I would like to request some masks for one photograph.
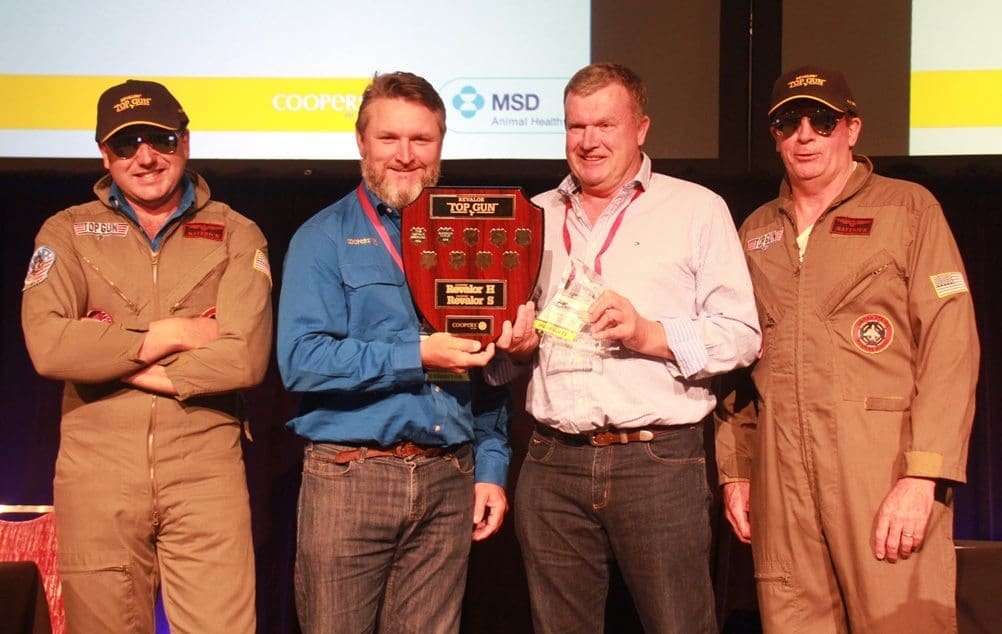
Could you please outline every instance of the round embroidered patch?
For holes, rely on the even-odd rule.
[[[91,308],[84,316],[85,319],[97,320],[109,324],[113,324],[114,321],[111,315],[105,310],[98,308]]]
[[[862,351],[869,354],[874,354],[884,351],[890,344],[893,338],[894,330],[891,321],[882,315],[872,313],[863,315],[856,319],[851,330],[851,337],[855,346]]]

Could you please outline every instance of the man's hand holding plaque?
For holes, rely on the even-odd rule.
[[[420,348],[422,365],[427,368],[454,373],[460,373],[470,368],[485,366],[493,356],[495,351],[495,346],[492,342],[484,346],[477,341],[450,335],[446,333],[438,332],[422,337]]]

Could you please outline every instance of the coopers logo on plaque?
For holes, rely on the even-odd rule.
[[[402,256],[405,275],[416,304],[423,317],[435,330],[478,340],[484,345],[500,336],[502,322],[515,319],[518,306],[528,300],[540,271],[543,246],[543,211],[527,199],[520,187],[466,188],[433,187],[424,189],[418,199],[402,210]]]

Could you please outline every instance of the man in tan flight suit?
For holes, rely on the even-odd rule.
[[[131,80],[105,90],[98,103],[96,139],[108,173],[93,188],[98,199],[50,216],[38,233],[23,291],[22,322],[28,350],[39,374],[65,382],[54,492],[62,593],[70,632],[153,632],[153,605],[158,585],[162,590],[165,610],[173,632],[252,634],[255,630],[255,572],[248,497],[240,441],[246,408],[238,391],[261,382],[267,365],[272,336],[271,281],[265,237],[253,222],[211,198],[204,179],[185,169],[189,153],[188,117],[171,93],[159,83]]]
[[[852,154],[862,126],[855,100],[840,72],[804,66],[777,79],[769,112],[771,132],[787,172],[778,198],[757,209],[740,228],[763,329],[763,351],[752,373],[759,403],[729,397],[731,411],[718,414],[718,460],[727,516],[740,540],[752,543],[759,602],[766,632],[956,632],[955,567],[950,486],[964,481],[980,354],[972,301],[962,260],[939,204],[927,190],[915,184],[876,175],[868,158]]]

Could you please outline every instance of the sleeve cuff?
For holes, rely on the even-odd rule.
[[[685,318],[674,318],[661,321],[665,332],[668,345],[674,356],[679,369],[683,376],[687,378],[692,377],[705,367],[710,357],[700,339],[693,321]]]
[[[508,468],[508,463],[493,456],[485,455],[487,456],[477,456],[475,463],[475,473],[474,482],[479,483],[483,482],[495,484],[505,488]]]
[[[412,380],[424,381],[425,372],[421,362],[420,347],[420,340],[413,341],[405,341],[395,347],[391,354],[392,363],[395,372],[405,381]]]
[[[904,453],[905,463],[905,471],[904,476],[909,476],[933,478],[940,478],[944,477],[943,470],[943,455],[931,452],[912,451]]]
[[[751,481],[751,460],[741,457],[736,457],[729,459],[722,459],[718,454],[717,461],[718,480],[720,484],[731,482]]]

